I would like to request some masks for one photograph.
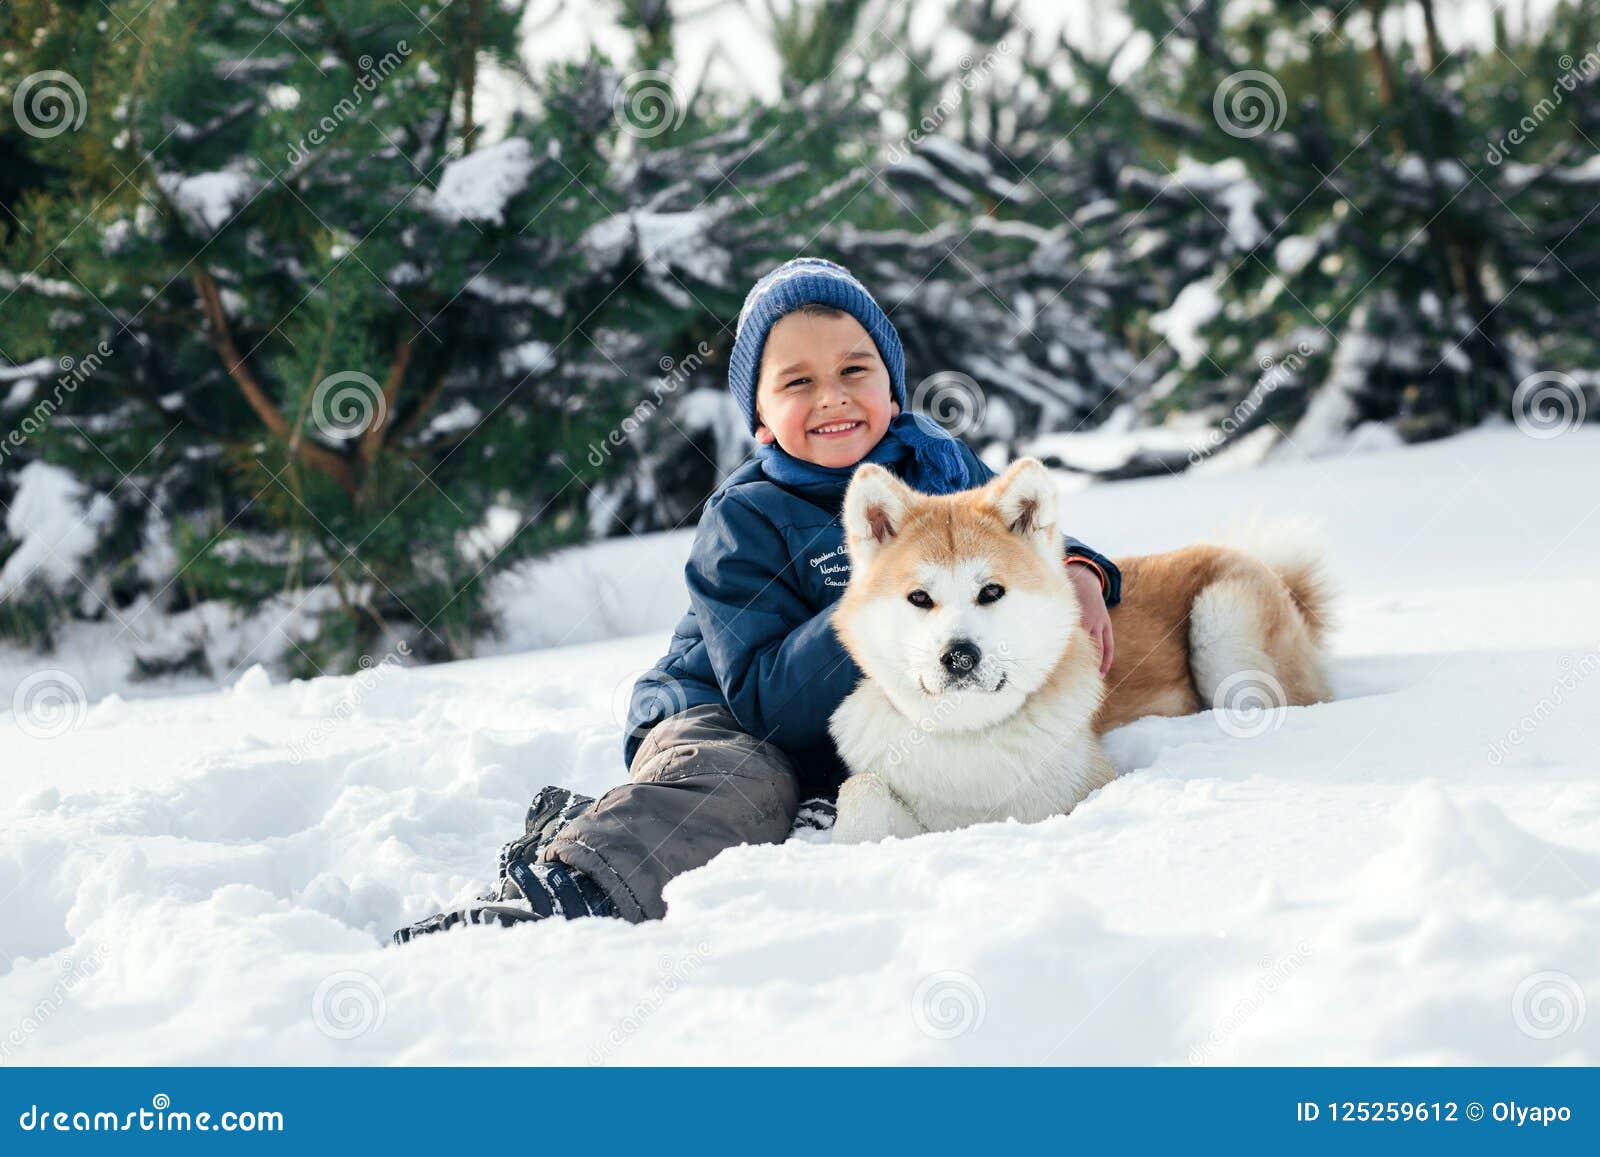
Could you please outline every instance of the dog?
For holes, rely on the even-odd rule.
[[[1040,461],[1023,457],[982,488],[944,496],[921,495],[875,463],[857,468],[841,511],[852,575],[833,617],[835,629],[864,676],[830,718],[830,734],[850,774],[840,789],[833,842],[854,843],[947,830],[1009,818],[1031,823],[1066,812],[1116,776],[1100,735],[1144,715],[1182,715],[1252,697],[1256,706],[1303,705],[1331,698],[1322,663],[1330,598],[1315,550],[1286,549],[1271,563],[1254,553],[1221,545],[1196,545],[1163,554],[1116,560],[1123,575],[1123,600],[1110,611],[1116,645],[1110,676],[1101,677],[1099,645],[1082,629],[1082,611],[1064,565],[1055,483]]]

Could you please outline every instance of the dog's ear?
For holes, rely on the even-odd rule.
[[[989,501],[1011,532],[1024,537],[1048,560],[1059,561],[1062,556],[1062,544],[1056,530],[1059,502],[1056,486],[1047,468],[1037,458],[1025,457],[1016,461],[1000,476],[988,483]]]
[[[856,469],[846,493],[843,510],[847,547],[853,571],[864,570],[876,553],[896,535],[903,526],[917,495],[888,470],[874,463],[864,463]]]

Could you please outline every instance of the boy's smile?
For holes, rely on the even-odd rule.
[[[889,375],[873,339],[850,313],[804,309],[785,316],[772,326],[763,349],[756,399],[758,419],[755,436],[762,444],[776,443],[791,456],[823,466],[838,467],[856,465],[880,441],[900,407],[893,399]]]

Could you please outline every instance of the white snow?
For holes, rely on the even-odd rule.
[[[1098,485],[1064,496],[1068,530],[1119,555],[1194,542],[1250,509],[1323,518],[1342,600],[1334,670],[1338,701],[1266,717],[1257,736],[1230,735],[1212,714],[1141,721],[1109,737],[1122,776],[1067,817],[843,849],[815,841],[735,849],[671,885],[667,920],[642,927],[597,920],[449,934],[400,950],[379,947],[387,930],[481,888],[535,788],[550,781],[597,793],[620,780],[620,698],[667,644],[659,620],[630,638],[416,669],[385,663],[355,677],[274,684],[249,674],[226,693],[58,704],[64,711],[0,716],[0,1046],[8,1063],[822,1063],[1600,1063],[1600,1018],[1583,1003],[1600,992],[1600,543],[1595,488],[1600,429],[1539,442],[1504,424],[1423,446],[1273,463],[1236,473]],[[608,544],[617,608],[654,619],[682,609],[683,534]],[[569,628],[600,586],[571,561],[526,588],[525,619]]]
[[[163,174],[158,178],[162,187],[178,206],[213,232],[223,227],[253,192],[256,183],[245,173],[233,170],[223,170],[187,176],[180,174]]]
[[[1271,457],[1320,456],[1343,452],[1358,413],[1356,398],[1373,367],[1385,358],[1386,348],[1370,331],[1371,303],[1362,301],[1352,312],[1349,324],[1335,349],[1329,372],[1315,390],[1307,407],[1281,445],[1273,449]]]
[[[50,358],[40,357],[24,364],[0,366],[0,383],[17,383],[13,388],[13,394],[24,386],[32,389],[35,377],[52,376],[58,373],[59,368],[57,362]],[[8,400],[5,405],[15,404]]]
[[[0,410],[7,410],[19,407],[31,401],[37,389],[38,379],[31,377],[20,377],[12,380],[4,399],[0,401]],[[55,363],[42,359],[53,370]],[[7,380],[0,377],[0,382]]]
[[[1442,185],[1451,190],[1459,189],[1473,178],[1459,162],[1448,158],[1437,161],[1434,167],[1435,175]]]
[[[87,495],[84,487],[64,468],[35,460],[18,471],[18,487],[6,516],[6,532],[19,543],[0,568],[0,597],[9,597],[36,583],[47,589],[56,589],[73,582],[86,555],[97,542],[99,528],[112,516],[112,504],[104,494]]]
[[[524,188],[535,166],[529,143],[523,138],[514,137],[482,148],[446,165],[433,195],[432,210],[442,219],[478,221],[502,225],[507,202]]]
[[[720,217],[705,207],[681,212],[662,212],[634,209],[602,219],[587,229],[580,241],[596,269],[611,266],[625,260],[632,261],[631,250],[637,245],[637,258],[663,291],[687,303],[691,300],[671,275],[674,270],[717,286],[727,285],[731,258],[727,251],[713,240],[713,231]]]
[[[1403,446],[1403,440],[1392,426],[1382,422],[1369,420],[1359,423],[1345,435],[1341,449],[1343,453],[1363,453],[1392,450]]]
[[[1013,182],[996,174],[987,158],[946,135],[923,135],[915,145],[918,152],[974,184],[982,186],[988,193],[1000,199],[1026,204],[1037,201],[1036,191],[1026,183]]]
[[[1218,199],[1227,209],[1226,225],[1232,241],[1237,250],[1244,252],[1254,249],[1266,234],[1256,214],[1256,205],[1262,198],[1262,191],[1253,181],[1240,180],[1226,186],[1218,195]],[[1239,167],[1242,172],[1243,167],[1241,162]]]
[[[677,424],[686,432],[709,431],[716,450],[718,475],[722,476],[732,472],[748,455],[755,444],[741,411],[728,390],[717,388],[699,388],[688,391],[678,403],[675,413]]]
[[[1203,201],[1210,199],[1223,213],[1212,207],[1211,212],[1224,224],[1233,245],[1239,252],[1249,252],[1265,237],[1265,231],[1257,215],[1256,207],[1263,197],[1262,190],[1251,177],[1243,160],[1234,156],[1215,163],[1205,163],[1184,155],[1165,184],[1185,188]]]
[[[1151,315],[1149,322],[1151,328],[1162,335],[1177,353],[1182,364],[1188,369],[1197,365],[1210,346],[1199,333],[1223,309],[1218,290],[1221,275],[1211,275],[1185,285],[1167,309]]]
[[[549,343],[537,340],[527,340],[503,352],[501,356],[501,366],[503,374],[523,378],[536,372],[553,368],[551,357],[556,348]]]
[[[523,527],[523,517],[517,509],[494,503],[486,509],[483,521],[469,530],[456,535],[456,544],[459,555],[475,567],[483,567],[506,547]]]
[[[892,156],[890,163],[885,169],[885,174],[898,183],[909,177],[923,180],[934,186],[941,196],[958,205],[966,206],[972,203],[974,196],[972,192],[948,176],[924,158],[916,155]]]
[[[1087,430],[1043,434],[1022,441],[1020,452],[1075,471],[1104,472],[1121,468],[1142,451],[1157,455],[1177,455],[1186,459],[1192,454],[1202,453],[1215,436],[1214,427],[1198,415],[1183,414],[1162,425],[1138,426],[1135,405],[1120,405],[1100,426]]]
[[[615,538],[523,563],[494,578],[489,601],[501,619],[503,636],[489,647],[491,654],[547,649],[656,632],[657,652],[642,659],[637,670],[644,671],[666,650],[667,637],[688,605],[681,578],[693,540],[693,528],[626,539]]]
[[[1600,184],[1600,152],[1587,158],[1578,165],[1556,171],[1553,175],[1556,180],[1569,184]]]
[[[1396,174],[1403,179],[1413,184],[1425,184],[1428,178],[1428,167],[1425,159],[1414,154],[1406,154],[1396,168]]]
[[[426,427],[426,434],[430,437],[440,437],[472,430],[483,420],[480,408],[470,402],[460,398],[449,409],[439,413],[430,419]]]
[[[485,273],[477,273],[468,280],[463,291],[493,302],[504,304],[525,304],[534,306],[553,316],[559,316],[564,308],[561,299],[551,291],[542,287],[530,287],[523,285],[508,285]]]
[[[1279,270],[1292,277],[1302,271],[1317,254],[1318,244],[1316,238],[1297,235],[1284,237],[1277,245],[1274,251],[1275,260]]]

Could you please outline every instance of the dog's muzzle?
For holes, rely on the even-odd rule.
[[[956,640],[947,645],[939,657],[944,676],[940,691],[997,693],[1004,688],[1008,680],[1007,672],[1001,671],[993,687],[984,685],[984,677],[992,678],[994,673],[992,662],[988,672],[982,670],[984,656],[982,650],[970,640]],[[921,683],[924,693],[934,694],[925,683]]]
[[[940,662],[946,673],[946,686],[955,686],[971,682],[977,679],[977,671],[982,658],[982,652],[975,644],[966,640],[958,640],[950,644],[940,655]]]

